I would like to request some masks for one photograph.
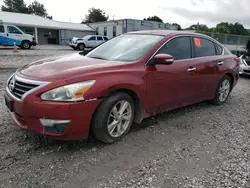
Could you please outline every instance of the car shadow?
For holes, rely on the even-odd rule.
[[[89,150],[93,148],[101,148],[107,146],[107,144],[101,142],[96,139],[90,134],[89,138],[87,140],[77,141],[68,141],[58,140],[42,136],[37,135],[34,133],[30,132],[26,132],[23,136],[25,137],[21,139],[24,145],[26,142],[31,143],[30,151],[31,150],[53,150],[62,151],[60,152],[65,151],[65,152],[70,151],[76,152],[78,151]],[[153,126],[153,127],[157,126],[161,123],[158,123],[164,121],[167,122],[163,125],[171,127],[171,125],[167,123],[168,118],[177,118],[185,115],[191,111],[195,111],[200,109],[203,108],[209,108],[213,106],[214,105],[207,103],[209,102],[202,102],[200,103],[181,108],[153,116],[144,120],[139,124],[133,124],[129,133],[130,134],[144,130],[149,127]],[[177,129],[187,129],[186,125],[184,124],[182,125],[178,125]]]
[[[246,75],[240,75],[240,78],[249,79],[250,77],[250,76]]]

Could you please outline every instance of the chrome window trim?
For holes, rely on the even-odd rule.
[[[15,74],[11,75],[13,76],[10,76],[7,82],[6,91],[11,97],[18,101],[23,102],[26,97],[30,94],[39,89],[51,83],[52,82],[47,82],[32,80],[24,78],[19,77]],[[17,81],[24,82],[24,83],[38,85],[38,86],[30,90],[23,95],[22,95],[21,99],[18,98],[11,93],[8,86],[10,79],[14,76]]]
[[[197,37],[205,39],[210,41],[218,45],[223,48],[222,54],[221,55],[209,56],[200,57],[194,58],[196,57],[192,58],[179,60],[175,60],[174,62],[178,62],[192,60],[200,59],[210,57],[216,57],[224,55],[225,51],[225,47],[222,45],[217,41],[215,39],[204,36],[203,36],[192,34],[188,35],[178,35],[171,38],[164,42],[156,51],[149,59],[146,63],[145,66],[149,65],[150,60],[154,57],[161,48],[170,41],[176,38],[181,37]]]

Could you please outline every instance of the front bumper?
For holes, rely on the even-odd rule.
[[[77,46],[77,44],[73,43],[69,43],[69,46],[73,48],[76,48]]]
[[[242,65],[240,67],[239,74],[242,75],[249,75],[250,77],[250,66]]]
[[[91,120],[94,112],[96,108],[99,105],[100,101],[99,99],[91,101],[69,103],[57,102],[53,102],[37,100],[36,97],[32,98],[32,94],[26,97],[24,101],[17,101],[11,96],[7,93],[4,93],[6,97],[12,100],[12,111],[10,112],[13,119],[17,124],[21,128],[38,134],[58,139],[67,140],[76,140],[87,139],[89,134]],[[54,132],[55,131],[47,129],[41,124],[41,119],[62,120],[70,120],[66,128],[65,132],[59,134]]]
[[[36,41],[32,41],[31,44],[32,46],[36,46],[37,44],[37,42]]]

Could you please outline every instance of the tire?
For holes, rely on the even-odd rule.
[[[117,92],[107,97],[101,104],[97,109],[93,117],[91,126],[91,130],[95,138],[105,143],[109,144],[117,141],[123,138],[129,131],[133,122],[134,118],[135,110],[135,106],[133,100],[128,94],[120,92]],[[122,105],[127,106],[127,107],[122,116],[118,114],[122,111],[121,108]],[[115,112],[118,112],[117,116],[115,116]],[[128,120],[122,119],[126,117],[126,118]]]
[[[83,51],[85,49],[85,45],[80,43],[79,45],[78,43],[77,49]]]
[[[216,92],[215,98],[212,101],[212,103],[216,105],[221,105],[225,103],[230,94],[231,90],[232,79],[227,75],[226,75],[222,77],[217,87]],[[223,84],[226,84],[227,86],[226,88],[225,86],[223,90]],[[223,98],[222,96],[223,94]]]
[[[24,49],[30,49],[31,47],[31,43],[28,41],[23,41],[21,44],[21,48]]]

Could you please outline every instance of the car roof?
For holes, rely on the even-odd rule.
[[[129,34],[140,34],[151,35],[155,35],[167,37],[171,37],[183,35],[194,36],[206,38],[212,40],[214,42],[215,42],[221,46],[223,46],[222,44],[213,38],[207,35],[202,34],[194,32],[186,31],[169,30],[143,30],[139,31],[135,31],[126,33]]]
[[[106,37],[108,36],[96,35],[87,35],[83,37],[93,37],[91,36],[100,37]]]
[[[170,36],[181,35],[194,35],[198,36],[209,37],[209,36],[194,32],[186,31],[169,30],[143,30],[141,31],[135,31],[127,33],[129,34],[141,34],[156,35],[167,36],[172,35]]]

